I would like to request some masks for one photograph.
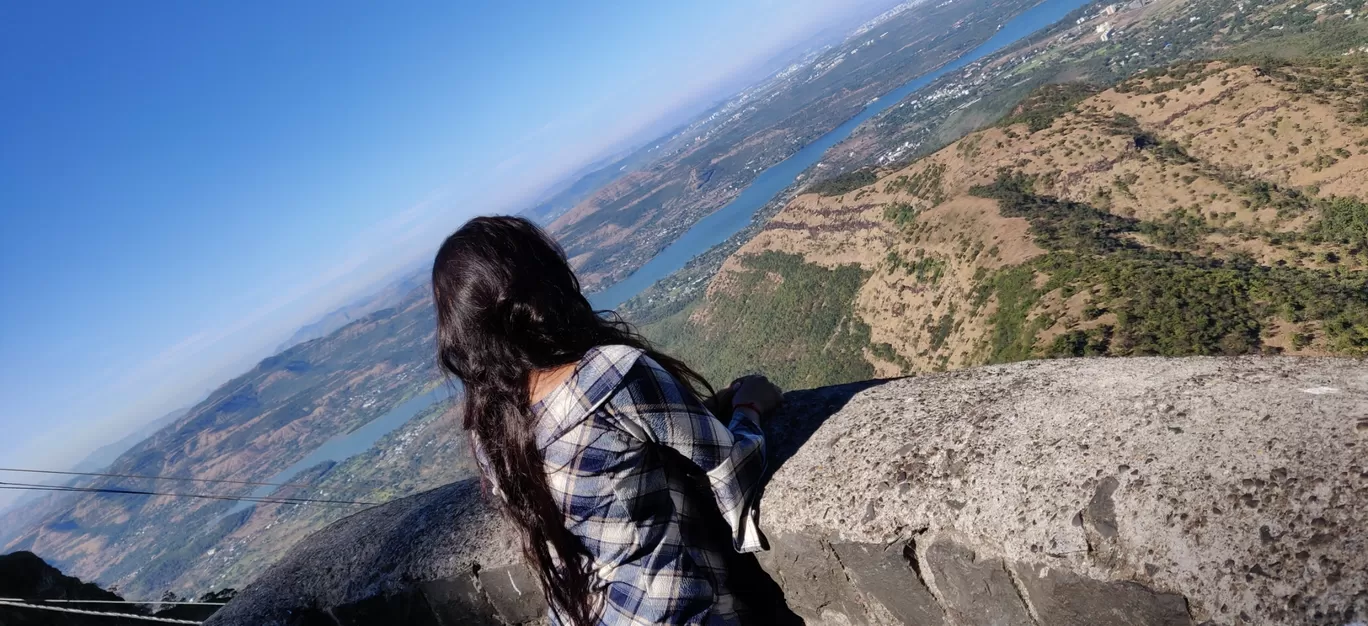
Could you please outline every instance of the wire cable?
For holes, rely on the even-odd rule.
[[[105,488],[57,486],[21,483],[0,482],[0,489],[92,493],[122,495],[134,495],[184,497],[217,500],[291,504],[329,504],[374,506],[378,503],[344,500],[265,496],[238,496],[146,491],[111,487]]]
[[[213,479],[146,475],[64,471],[45,470],[14,468],[0,468],[0,472],[14,472],[72,476],[85,476],[161,480],[172,481],[218,483],[257,486],[297,487],[307,488],[313,485],[235,480],[227,479]]]
[[[77,487],[6,482],[0,481],[0,489],[14,490],[69,492],[127,495],[161,496],[264,503],[297,504],[323,504],[369,506],[375,506],[378,504],[371,502],[329,499],[282,497],[263,496],[264,497],[162,492],[116,488]]]
[[[228,603],[222,602],[169,601],[142,601],[120,600],[86,600],[64,599],[46,599],[40,598],[32,599],[0,597],[0,601],[32,603],[61,603],[84,604],[124,604],[147,605],[188,605],[223,606]]]
[[[142,620],[165,623],[198,625],[202,622],[169,618],[164,618],[134,614],[94,611],[23,603],[0,600],[1,605],[40,610],[77,614],[112,617],[127,619]]]

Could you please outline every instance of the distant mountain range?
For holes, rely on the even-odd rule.
[[[720,104],[672,134],[648,145],[636,158],[648,163],[611,179],[554,219],[547,228],[563,244],[586,290],[598,291],[628,276],[703,218],[739,195],[761,172],[789,157],[863,110],[871,101],[965,53],[991,37],[1003,21],[1032,6],[1032,0],[965,0],[936,4],[924,3],[879,22],[879,33],[861,35],[825,49],[816,50],[767,79]],[[563,210],[563,202],[546,215]]]
[[[349,303],[325,314],[318,319],[298,329],[292,336],[277,347],[277,352],[281,352],[300,343],[327,336],[342,327],[383,308],[392,306],[406,295],[419,287],[424,287],[428,284],[430,268],[424,266],[419,268],[406,270],[396,279],[383,284],[379,289],[361,296]]]
[[[773,79],[776,74],[796,63],[800,63],[814,51],[841,44],[849,37],[852,31],[867,23],[869,16],[894,6],[904,7],[916,3],[893,0],[852,0],[842,14],[803,39],[773,53],[751,67],[740,71],[716,85],[713,92],[718,95],[693,104],[682,103],[680,109],[640,134],[648,139],[629,142],[630,146],[582,167],[545,191],[543,197],[520,213],[544,225],[549,224],[614,181],[630,173],[657,163],[661,157],[660,144],[689,130],[697,121],[725,108],[737,93]]]
[[[434,321],[428,288],[420,285],[398,300],[323,337],[293,346],[220,387],[186,413],[120,455],[108,468],[112,473],[209,479],[264,480],[299,460],[333,436],[359,428],[437,383],[432,350]],[[88,580],[95,579],[140,596],[157,595],[170,588],[182,594],[206,591],[201,585],[215,582],[187,578],[187,569],[203,562],[219,543],[232,544],[256,534],[299,507],[263,504],[232,515],[233,502],[200,499],[86,494],[51,494],[27,507],[6,511],[0,518],[0,551],[29,550]],[[173,483],[147,480],[85,478],[74,481],[74,485],[229,496],[249,494],[249,486]]]
[[[520,213],[530,219],[543,225],[549,224],[599,189],[613,180],[623,175],[625,171],[646,161],[643,157],[644,150],[635,150],[625,156],[618,156],[605,160],[596,161],[570,177],[567,182],[548,190],[549,196]]]
[[[99,472],[105,469],[124,453],[185,414],[189,409],[183,408],[171,412],[143,426],[137,430],[114,442],[100,447],[66,470],[73,472]],[[25,493],[6,506],[0,507],[0,513],[16,509],[23,509],[44,498],[44,492],[35,491]],[[34,478],[37,483],[57,485],[69,485],[85,480],[79,478],[53,477]]]
[[[113,443],[105,445],[92,452],[70,469],[74,472],[100,472],[113,463],[117,458],[137,444],[143,441],[171,423],[187,414],[190,408],[180,408],[160,417]]]

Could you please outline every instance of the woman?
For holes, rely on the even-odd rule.
[[[757,527],[755,501],[765,462],[760,418],[781,402],[779,390],[760,376],[738,380],[719,401],[728,409],[720,422],[700,398],[708,383],[683,363],[657,352],[618,318],[598,315],[586,300],[561,248],[530,221],[511,217],[485,217],[473,219],[445,240],[432,268],[439,360],[442,370],[464,383],[464,420],[484,476],[501,509],[521,531],[525,555],[539,575],[554,624],[740,624],[756,619],[737,589],[750,581],[728,576],[745,563],[737,554],[765,549]]]

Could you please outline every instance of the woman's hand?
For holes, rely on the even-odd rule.
[[[714,416],[725,418],[733,408],[732,399],[736,390],[735,382],[732,386],[725,387],[717,391],[711,396],[702,401],[704,405]]]
[[[764,376],[754,375],[739,379],[733,383],[731,387],[734,391],[731,402],[733,407],[748,406],[755,408],[761,415],[769,414],[783,403],[782,391]]]

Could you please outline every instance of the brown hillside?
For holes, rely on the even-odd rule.
[[[709,310],[748,299],[735,286],[747,284],[748,259],[763,253],[799,254],[805,262],[828,269],[854,265],[868,273],[850,309],[869,329],[865,359],[883,376],[1057,353],[1073,343],[1103,354],[1239,352],[1356,353],[1359,330],[1323,332],[1328,320],[1300,314],[1302,306],[1259,286],[1271,277],[1317,285],[1341,294],[1338,282],[1362,280],[1368,252],[1352,224],[1355,204],[1330,217],[1332,198],[1368,199],[1368,116],[1362,113],[1368,88],[1368,66],[1343,61],[1313,66],[1260,67],[1203,61],[1150,72],[1088,98],[1032,134],[1025,124],[984,129],[902,169],[880,172],[876,183],[833,197],[806,192],[791,202],[721,268],[691,323],[707,324]],[[1245,295],[1249,329],[1202,341],[1185,329],[1168,338],[1137,325],[1135,311],[1142,301],[1117,289],[1134,275],[1130,268],[1200,272],[1214,281],[1238,263],[1253,277]],[[1079,235],[1067,231],[1082,218],[1059,218],[1055,224],[1010,213],[986,188],[1008,173],[1028,182],[1033,195],[1117,226],[1094,263],[1080,265]],[[1063,239],[1052,240],[1042,229],[1063,227]],[[1348,231],[1325,237],[1332,223]],[[1171,269],[1153,259],[1173,258]]]

